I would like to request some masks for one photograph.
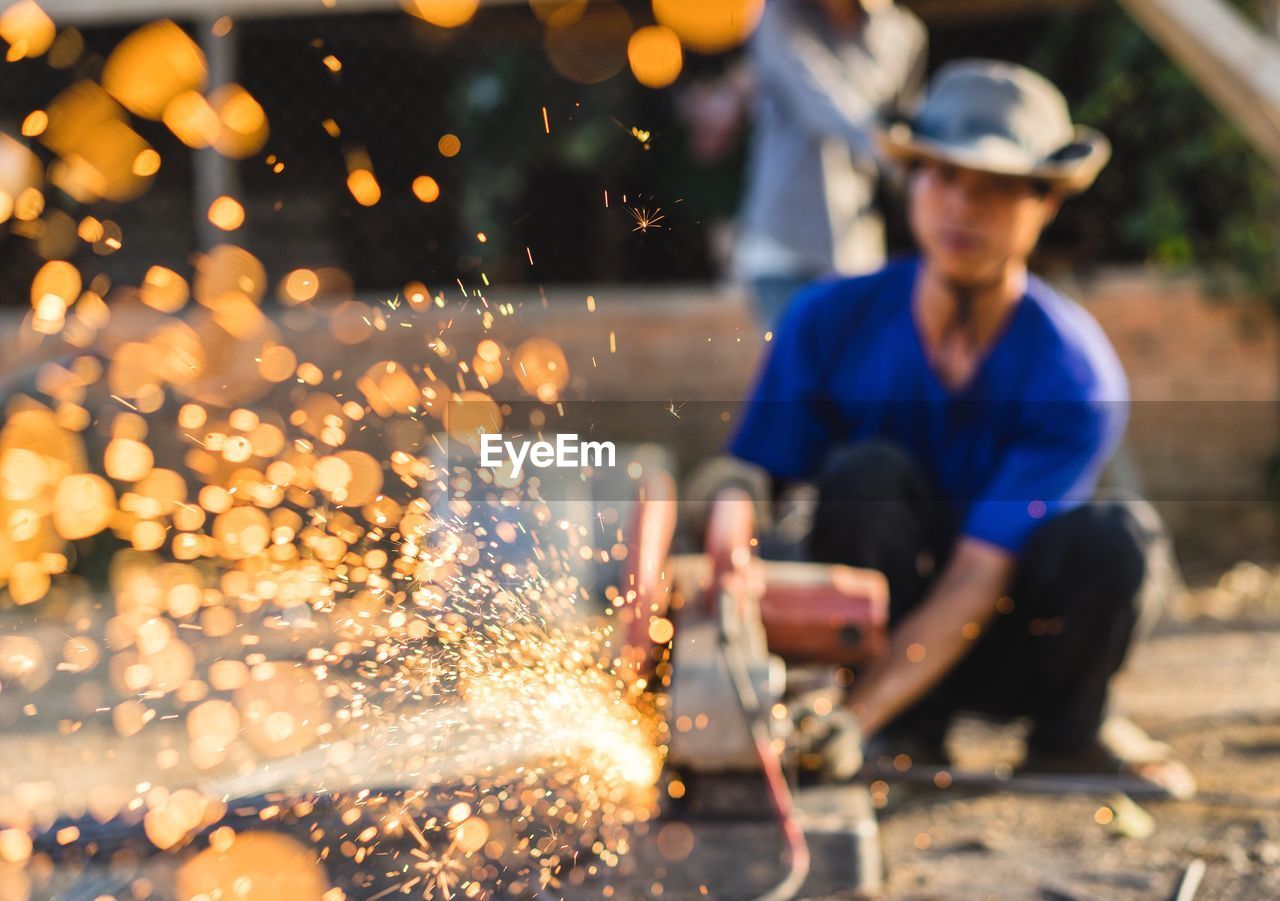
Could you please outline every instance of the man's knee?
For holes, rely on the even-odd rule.
[[[818,481],[818,501],[808,545],[810,560],[875,568],[889,576],[891,596],[899,607],[919,599],[928,577],[920,571],[923,555],[935,555],[936,516],[927,479],[903,448],[882,439],[835,447],[823,461]]]
[[[1033,535],[1022,558],[1033,590],[1048,590],[1048,583],[1088,582],[1088,587],[1075,602],[1125,607],[1147,621],[1177,583],[1177,573],[1168,532],[1158,512],[1146,501],[1135,497],[1091,502],[1052,519]]]
[[[900,446],[882,439],[872,439],[835,448],[823,460],[818,481],[819,495],[825,498],[836,500],[899,500],[905,495],[917,491],[923,478],[917,465]]]
[[[1083,542],[1089,553],[1097,556],[1100,562],[1110,562],[1123,568],[1143,566],[1159,544],[1168,541],[1168,533],[1162,519],[1149,502],[1135,496],[1118,499],[1095,501],[1078,508],[1081,520],[1076,526],[1077,534],[1075,540]]]

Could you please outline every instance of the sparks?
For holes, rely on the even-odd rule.
[[[657,224],[666,217],[657,206],[651,211],[644,207],[627,208],[637,224],[632,230],[637,232],[646,233],[651,229],[659,229],[663,227]]]
[[[548,338],[529,339],[512,350],[487,337],[470,348],[434,315],[446,298],[414,280],[389,299],[311,305],[328,288],[321,270],[300,269],[285,279],[286,314],[267,341],[252,318],[237,318],[269,289],[265,267],[245,249],[222,244],[208,255],[214,270],[238,274],[228,284],[154,268],[145,286],[147,302],[172,313],[192,295],[207,307],[231,297],[217,323],[203,316],[117,348],[94,345],[106,305],[66,261],[50,262],[33,297],[53,297],[48,334],[64,327],[74,301],[77,350],[96,355],[36,380],[41,403],[15,405],[0,418],[0,447],[22,444],[0,485],[0,503],[25,512],[6,526],[24,538],[0,564],[0,585],[17,604],[38,604],[74,565],[71,543],[111,529],[127,544],[110,559],[111,585],[134,612],[111,623],[110,641],[78,612],[56,671],[97,680],[106,670],[110,705],[98,693],[73,696],[82,713],[106,719],[122,742],[139,733],[163,741],[152,782],[126,766],[102,766],[104,806],[140,813],[156,850],[180,849],[231,806],[271,823],[297,822],[299,839],[213,829],[208,848],[177,865],[198,870],[211,855],[226,865],[215,890],[227,896],[265,858],[301,885],[323,882],[320,861],[338,861],[355,880],[401,880],[369,897],[486,898],[509,886],[557,886],[588,848],[595,867],[616,868],[630,845],[629,827],[655,813],[663,750],[661,709],[614,654],[614,631],[568,568],[578,560],[607,559],[613,518],[595,514],[604,541],[596,542],[591,521],[543,527],[525,486],[487,486],[474,474],[439,465],[463,427],[443,421],[459,393],[477,410],[508,413],[484,390],[506,377],[540,405],[538,425],[567,414],[562,400],[571,376],[563,350]],[[458,280],[463,316],[489,331],[516,308]],[[202,793],[161,781],[186,756],[198,770],[253,765]],[[323,335],[373,351],[327,369]],[[17,779],[43,777],[39,754],[14,755],[31,777],[6,764],[0,795]],[[395,359],[392,327],[415,328],[427,330],[411,356]],[[80,230],[105,247],[120,248],[118,225],[86,219]],[[44,653],[35,638],[9,635],[4,652],[13,662]],[[430,498],[485,493],[468,519]],[[657,207],[629,210],[642,233],[665,218]],[[26,515],[34,496],[47,516]],[[325,119],[325,133],[340,137],[337,121]],[[149,750],[110,761],[151,758]],[[82,721],[69,717],[68,741]],[[24,715],[44,714],[32,699]],[[65,843],[85,842],[64,828]],[[440,150],[457,152],[456,135]]]

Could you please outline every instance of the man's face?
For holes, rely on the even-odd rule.
[[[1029,179],[984,173],[926,160],[916,170],[911,181],[910,226],[925,258],[947,279],[959,285],[979,287],[1002,278],[1007,261],[1026,262],[1043,228],[1056,212],[1061,198],[1052,192],[1042,193]]]

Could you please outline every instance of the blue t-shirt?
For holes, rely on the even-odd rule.
[[[1122,367],[1102,329],[1087,312],[1034,277],[969,384],[957,392],[944,387],[929,364],[911,306],[920,261],[915,257],[896,261],[870,276],[818,282],[796,295],[784,317],[731,451],[781,478],[813,478],[829,451],[842,444],[881,437],[900,445],[931,476],[941,497],[961,507],[962,533],[1017,553],[1038,524],[1087,500],[1124,431],[1128,413],[1128,389]]]

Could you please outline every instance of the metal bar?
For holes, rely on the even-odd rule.
[[[335,14],[353,14],[397,11],[402,8],[400,0],[109,0],[41,0],[41,7],[56,23],[81,26],[148,21],[163,18],[194,20],[215,19],[221,16],[246,19]],[[482,0],[482,5],[509,5],[526,2],[525,0]]]
[[[1198,85],[1203,92],[1242,132],[1275,169],[1280,170],[1280,44],[1266,36],[1221,0],[1118,0],[1132,17]]]
[[[310,15],[386,12],[403,8],[400,0],[246,0],[114,0],[108,3],[101,0],[42,0],[41,7],[59,24],[88,25],[150,20],[160,18],[191,19],[215,18],[224,15],[240,18],[270,18]],[[916,12],[929,24],[968,22],[1039,15],[1062,11],[1082,11],[1096,6],[1099,0],[900,0],[904,5]],[[524,4],[527,0],[482,0],[482,5],[491,6]]]
[[[226,241],[226,234],[210,222],[207,213],[214,200],[221,196],[227,195],[243,201],[238,195],[237,163],[211,147],[195,150],[193,162],[194,183],[193,188],[196,242],[198,251],[207,252],[215,245]],[[234,27],[222,37],[213,33],[213,18],[199,22],[199,41],[208,63],[209,87],[213,88],[236,81],[236,54],[238,43],[238,29]]]
[[[1099,5],[1097,0],[899,0],[900,4],[912,10],[930,25],[944,25],[992,21],[1002,19],[1013,19],[1062,12],[1081,12]]]
[[[1206,864],[1204,860],[1197,857],[1190,861],[1183,873],[1172,901],[1191,901],[1197,892],[1206,870]]]

